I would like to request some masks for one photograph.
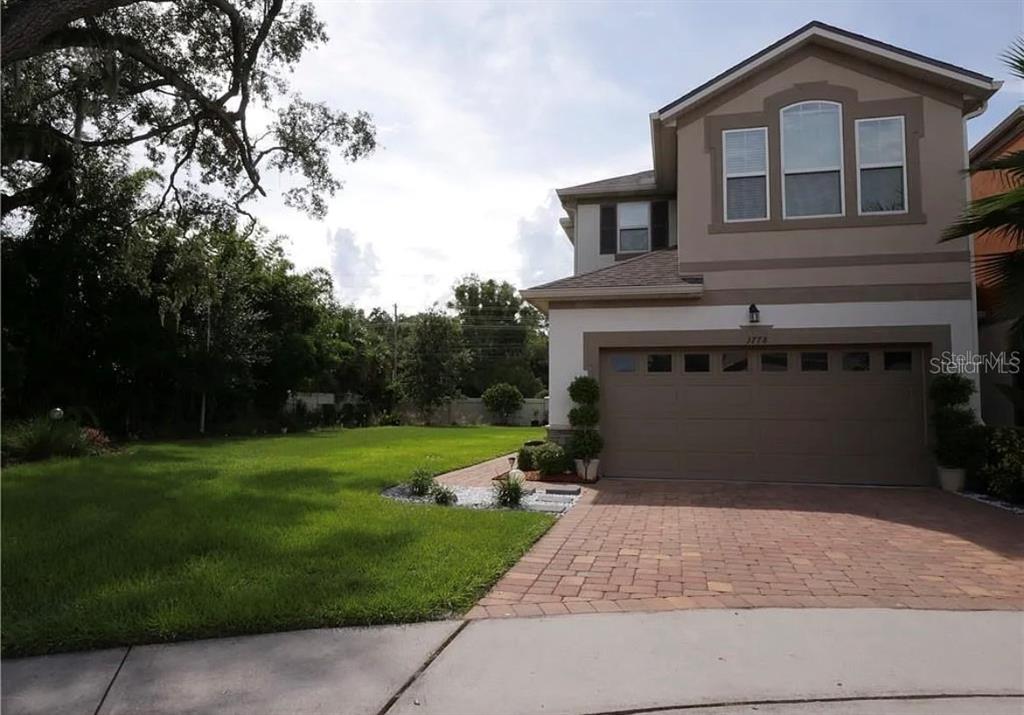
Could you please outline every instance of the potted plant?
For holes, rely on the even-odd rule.
[[[981,452],[981,430],[974,413],[967,405],[975,389],[973,382],[960,375],[944,374],[934,378],[929,388],[930,396],[933,402],[934,449],[937,465],[938,479],[943,490],[954,492],[963,491],[967,468],[974,465]]]
[[[568,417],[573,430],[567,445],[569,452],[575,460],[576,471],[582,481],[593,482],[598,480],[600,463],[598,456],[604,445],[603,440],[596,428],[599,422],[599,385],[593,377],[579,376],[573,380],[568,389],[569,395],[576,405],[570,411]]]
[[[597,430],[590,428],[585,428],[573,432],[568,441],[568,451],[573,455],[577,473],[582,480],[588,482],[597,482],[599,461],[597,458],[604,445],[603,439]]]

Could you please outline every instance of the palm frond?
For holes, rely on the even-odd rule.
[[[1024,247],[1024,186],[1017,186],[1003,193],[973,200],[958,220],[944,231],[940,240],[945,241],[965,237],[973,234],[982,235],[993,233],[1002,233],[1012,243],[1019,247]]]
[[[1019,343],[1024,335],[1024,248],[1009,252],[977,256],[974,262],[976,276],[980,282],[987,286],[992,302],[989,318],[998,322],[1009,320],[1013,321],[1011,328],[1012,339]]]
[[[1024,38],[1018,37],[1000,57],[1014,76],[1024,79]]]
[[[1024,150],[1019,150],[986,160],[973,163],[969,170],[971,174],[985,171],[1000,171],[1008,188],[1024,183]]]

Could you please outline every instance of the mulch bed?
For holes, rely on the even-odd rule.
[[[531,482],[556,483],[563,484],[584,484],[583,480],[577,474],[568,472],[558,475],[543,475],[538,471],[534,470],[524,471],[526,481]],[[507,477],[508,471],[493,478],[493,480],[502,480]]]

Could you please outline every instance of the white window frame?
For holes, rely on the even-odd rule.
[[[845,217],[845,203],[844,130],[843,105],[837,101],[809,99],[794,103],[781,108],[779,114],[780,164],[781,173],[782,215],[784,220],[796,220]],[[824,214],[797,216],[788,216],[786,210],[786,187],[785,148],[784,113],[791,108],[810,103],[819,104],[829,104],[837,107],[839,114],[839,167],[817,167],[790,172],[792,174],[819,173],[839,171],[840,203],[840,212],[835,214]]]
[[[857,179],[857,208],[859,216],[872,216],[899,215],[909,213],[908,179],[906,147],[906,124],[904,115],[889,116],[864,118],[855,120],[855,151]],[[898,165],[902,170],[902,185],[904,206],[902,210],[888,211],[862,211],[861,192],[861,171],[865,169],[888,168],[896,168]],[[898,119],[900,124],[901,150],[901,163],[879,163],[861,164],[859,149],[859,128],[861,123],[887,120]]]
[[[770,164],[768,127],[751,127],[723,130],[721,147],[722,175],[722,206],[724,223],[744,223],[770,220],[771,213],[770,208],[770,183],[768,169]],[[764,137],[765,159],[765,168],[763,172],[741,172],[728,174],[726,164],[726,135],[733,133],[748,132],[760,129]],[[728,214],[728,178],[747,178],[764,176],[766,192],[765,213],[764,217],[741,219],[729,219]]]
[[[618,254],[638,254],[650,252],[651,248],[651,202],[623,202],[618,205],[617,212],[617,230],[616,239],[617,243],[616,248]],[[623,250],[621,243],[621,231],[624,229],[636,229],[643,228],[647,229],[647,245],[645,249],[637,250]],[[647,219],[645,224],[628,224],[624,225],[622,219],[623,212],[620,207],[631,204],[638,205],[642,204],[646,206]]]

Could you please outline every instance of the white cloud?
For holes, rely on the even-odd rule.
[[[372,245],[362,247],[356,242],[354,233],[350,229],[338,228],[333,235],[328,234],[327,240],[330,254],[330,271],[334,281],[335,294],[345,302],[359,303],[377,297],[376,283],[379,273],[377,257]]]
[[[564,32],[573,21],[570,9],[535,4],[499,7],[462,3],[449,5],[323,5],[321,11],[332,41],[305,59],[295,78],[295,90],[348,111],[365,108],[374,114],[382,149],[358,164],[335,166],[346,187],[330,201],[326,225],[345,226],[344,249],[328,249],[310,236],[323,235],[324,226],[283,207],[273,195],[256,209],[273,232],[290,235],[289,254],[300,269],[337,263],[338,257],[363,262],[369,249],[374,271],[359,270],[370,284],[351,283],[340,295],[364,307],[397,303],[401,311],[415,311],[446,298],[454,281],[470,272],[523,286],[537,283],[532,276],[571,272],[571,248],[556,223],[561,210],[550,191],[555,187],[645,168],[650,162],[642,115],[647,103],[601,75],[574,48]],[[580,152],[564,146],[567,123],[579,123],[578,113],[600,115],[611,106],[636,113],[639,141]],[[288,188],[285,183],[270,179],[267,190]],[[339,292],[347,278],[338,276]]]
[[[572,274],[572,248],[558,222],[559,218],[563,213],[560,203],[555,193],[551,192],[546,203],[536,208],[530,218],[519,219],[517,231],[517,245],[522,261],[520,272],[521,287],[530,287]]]

